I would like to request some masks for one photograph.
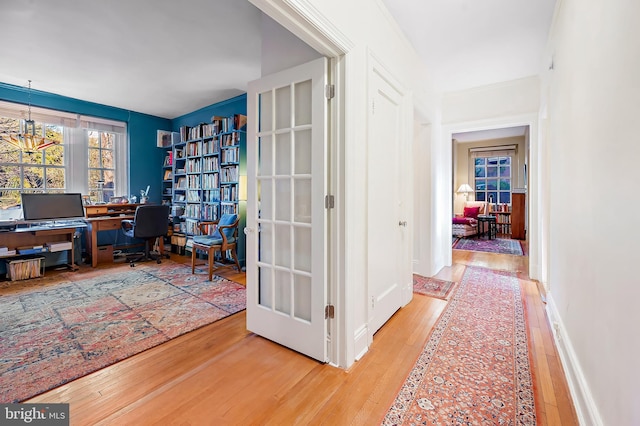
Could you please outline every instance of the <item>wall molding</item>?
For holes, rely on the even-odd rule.
[[[602,426],[604,425],[580,364],[563,322],[551,293],[547,293],[547,303],[546,310],[550,328],[553,332],[554,342],[558,351],[578,419],[580,425],[589,425]]]

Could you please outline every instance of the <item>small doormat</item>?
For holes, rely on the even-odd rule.
[[[524,254],[519,240],[498,238],[492,239],[466,238],[462,238],[455,243],[452,248],[459,250],[478,251],[523,256]]]
[[[437,279],[429,277],[424,277],[413,273],[413,292],[424,295],[444,300],[448,300],[452,290],[454,288],[455,282]]]

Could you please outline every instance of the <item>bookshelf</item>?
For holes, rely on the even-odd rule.
[[[224,213],[237,213],[240,217],[238,255],[242,265],[244,261],[244,229],[246,210],[246,200],[240,200],[240,189],[241,181],[246,185],[246,132],[242,129],[246,123],[246,116],[237,114],[230,117],[213,117],[211,123],[203,123],[193,127],[183,126],[180,130],[180,139],[173,144],[172,151],[173,164],[171,185],[172,189],[172,210],[174,214],[174,231],[176,237],[172,243],[182,244],[186,251],[190,251],[193,236],[199,234],[198,222],[218,220]]]

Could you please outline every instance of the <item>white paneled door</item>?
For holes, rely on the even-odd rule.
[[[248,177],[247,236],[247,326],[248,330],[320,361],[327,362],[327,331],[325,318],[327,262],[327,212],[325,208],[327,157],[327,101],[324,88],[327,83],[327,59],[321,58],[310,62],[249,83],[248,106],[247,173]]]
[[[410,168],[405,160],[404,148],[406,140],[402,119],[403,95],[383,76],[374,68],[370,73],[369,85],[371,109],[368,145],[368,208],[367,213],[368,251],[369,336],[371,340],[375,332],[404,304],[402,288],[411,260],[406,249],[408,238],[408,217],[405,200]]]

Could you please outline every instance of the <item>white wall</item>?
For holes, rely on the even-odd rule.
[[[640,348],[640,308],[640,281],[637,268],[640,258],[637,246],[640,232],[634,221],[639,205],[636,188],[640,146],[638,138],[638,118],[640,114],[640,2],[623,0],[602,1],[592,0],[563,0],[553,29],[551,42],[554,66],[550,79],[549,99],[550,221],[549,309],[560,329],[559,348],[572,382],[572,387],[583,424],[640,425],[640,367],[638,363]]]

